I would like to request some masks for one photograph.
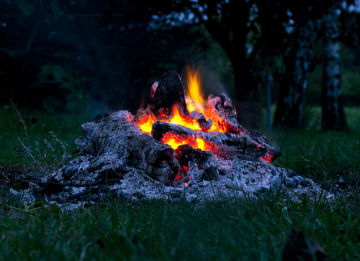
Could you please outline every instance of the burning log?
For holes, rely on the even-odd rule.
[[[196,143],[200,138],[200,142],[204,142],[204,146],[203,150],[208,150],[212,152],[217,156],[225,159],[244,158],[251,159],[253,160],[266,155],[267,151],[265,147],[260,147],[248,137],[229,133],[195,131],[186,127],[161,121],[156,121],[153,125],[151,134],[154,139],[165,142],[170,138],[176,138],[179,140],[185,141],[189,144]],[[171,135],[165,135],[167,134],[173,134]]]
[[[156,180],[167,183],[174,179],[180,168],[179,164],[175,158],[175,153],[172,148],[154,139],[148,135],[139,131],[139,127],[133,123],[133,115],[126,111],[120,111],[112,113],[104,114],[97,117],[91,122],[82,124],[83,134],[75,141],[81,154],[89,154],[97,157],[101,154],[108,153],[118,154],[124,161],[127,166],[135,166],[140,169],[145,171],[145,173]]]
[[[233,133],[237,134],[239,133],[238,129],[243,127],[238,124],[235,110],[231,103],[231,101],[228,97],[223,94],[222,93],[220,97],[209,95],[208,99],[207,108],[207,114],[212,116],[215,127],[223,132],[229,133]]]
[[[216,128],[222,130],[223,132],[236,134],[249,137],[252,140],[259,146],[263,147],[267,149],[267,153],[264,159],[270,163],[274,161],[278,157],[282,154],[280,150],[269,145],[266,136],[256,131],[246,129],[239,124],[238,124],[236,115],[234,107],[231,104],[231,100],[226,96],[223,93],[219,98],[209,94],[207,108],[208,114],[211,114],[214,120],[214,124]]]

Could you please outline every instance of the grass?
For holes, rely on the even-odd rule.
[[[254,201],[246,199],[241,200],[233,198],[223,202],[209,202],[201,206],[189,204],[185,202],[175,203],[156,201],[131,203],[121,199],[82,208],[75,212],[56,212],[44,207],[28,214],[13,208],[26,209],[15,196],[9,195],[8,188],[2,187],[0,191],[0,260],[194,260],[281,260],[281,252],[288,232],[293,221],[309,236],[319,242],[329,256],[330,260],[360,260],[360,221],[359,186],[354,183],[347,193],[334,202],[311,202],[305,198],[300,202],[292,202],[277,195],[264,197]],[[310,177],[325,183],[335,183],[338,174],[351,181],[359,178],[360,165],[359,160],[360,152],[359,133],[320,132],[316,129],[310,127],[303,130],[291,132],[273,131],[260,131],[268,136],[272,144],[281,148],[283,155],[276,161],[275,165],[294,169],[301,175]],[[91,119],[90,115],[79,118],[50,118],[37,114],[36,121],[31,118],[25,118],[29,127],[29,143],[49,137],[48,131],[54,131],[60,139],[68,143],[68,151],[75,149],[73,142],[81,133],[80,123]],[[20,159],[13,148],[21,146],[16,138],[23,135],[23,129],[11,110],[2,108],[0,112],[0,165],[10,168],[29,164],[29,160]],[[352,109],[353,118],[347,118],[355,126],[360,109]]]
[[[285,239],[293,220],[298,224],[299,228],[321,244],[332,260],[347,260],[360,258],[360,222],[357,210],[349,210],[341,200],[331,205],[319,202],[312,204],[305,200],[300,203],[263,198],[255,201],[229,199],[229,202],[215,203],[209,202],[203,206],[199,207],[183,203],[171,204],[161,201],[131,203],[123,201],[118,201],[80,209],[76,212],[55,214],[47,211],[38,211],[34,215],[26,214],[4,207],[0,207],[0,260],[169,260],[279,260]],[[8,199],[9,204],[16,199]]]
[[[82,131],[81,126],[82,122],[90,121],[94,115],[66,116],[47,116],[40,113],[32,113],[31,115],[26,111],[21,111],[21,114],[26,125],[29,138],[27,141],[23,125],[19,120],[14,109],[9,106],[4,107],[0,107],[0,166],[18,165],[20,166],[29,163],[29,158],[19,157],[18,151],[24,149],[17,138],[20,137],[24,142],[28,144],[32,151],[36,151],[36,147],[35,142],[38,141],[41,152],[43,152],[44,140],[45,138],[54,145],[53,137],[49,132],[53,131],[57,135],[59,139],[67,144],[67,148],[69,152],[73,151],[76,147],[74,143],[75,139],[80,136]],[[55,146],[55,156],[60,156],[61,150]]]

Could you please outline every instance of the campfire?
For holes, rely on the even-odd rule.
[[[151,87],[151,101],[146,109],[139,109],[135,117],[126,111],[122,111],[104,116],[94,122],[99,126],[94,129],[94,123],[83,125],[85,135],[76,140],[80,150],[83,153],[117,152],[125,146],[133,155],[133,163],[144,168],[149,176],[159,181],[170,184],[174,184],[181,181],[186,182],[191,180],[214,179],[231,172],[234,161],[242,160],[262,160],[270,163],[281,154],[279,150],[270,146],[265,136],[255,131],[248,130],[238,124],[235,110],[229,98],[225,95],[216,96],[210,95],[206,102],[202,97],[201,91],[197,78],[197,73],[188,69],[188,91],[186,96],[179,74],[175,71],[166,72],[160,81],[154,83]],[[127,132],[117,132],[116,129],[127,127]],[[89,148],[89,139],[93,141]]]
[[[159,82],[155,82],[151,87],[151,101],[145,109],[139,109],[135,116],[125,110],[99,115],[91,122],[83,123],[83,134],[75,141],[80,155],[59,170],[49,175],[41,177],[33,191],[32,197],[44,196],[49,200],[57,203],[68,202],[80,202],[85,197],[95,201],[107,195],[104,191],[110,191],[114,194],[133,199],[145,198],[150,199],[166,198],[171,199],[184,195],[187,200],[200,200],[219,199],[219,195],[230,196],[239,193],[249,193],[256,197],[259,193],[283,186],[292,187],[297,195],[312,193],[316,198],[322,188],[310,180],[294,175],[291,170],[276,167],[271,164],[281,154],[279,150],[269,145],[266,137],[258,132],[246,129],[237,122],[236,112],[229,98],[224,93],[219,96],[210,95],[204,101],[195,71],[188,71],[188,90],[186,95],[180,76],[175,70],[164,73]]]

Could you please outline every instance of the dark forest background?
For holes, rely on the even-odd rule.
[[[0,0],[0,106],[8,106],[10,98],[20,108],[49,115],[78,115],[122,109],[127,109],[134,113],[149,100],[151,83],[161,78],[163,71],[175,69],[180,73],[186,86],[185,66],[190,64],[200,68],[201,80],[206,94],[226,92],[231,98],[237,109],[240,124],[252,127],[265,125],[264,109],[266,105],[266,85],[271,83],[271,97],[274,114],[274,125],[286,128],[302,128],[309,113],[306,109],[311,106],[321,108],[322,114],[316,124],[324,129],[348,130],[344,107],[360,107],[360,28],[359,2],[354,1],[294,1],[278,0],[274,1],[246,0],[207,1],[203,0],[181,1],[136,1],[106,0],[102,1],[68,0]]]

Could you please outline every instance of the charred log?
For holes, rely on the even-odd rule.
[[[179,170],[179,164],[174,158],[175,154],[172,148],[154,139],[148,135],[139,131],[139,127],[132,122],[133,117],[128,111],[118,111],[104,116],[98,117],[92,122],[82,124],[84,134],[75,141],[82,155],[87,154],[95,156],[106,153],[117,154],[129,166],[134,166],[145,171],[145,173],[154,179],[165,183],[171,181]]]
[[[281,155],[281,151],[278,149],[270,146],[266,137],[262,134],[258,132],[252,130],[248,130],[243,127],[237,122],[237,118],[235,110],[231,103],[231,100],[223,94],[219,97],[215,97],[210,95],[208,99],[207,110],[212,114],[210,115],[215,115],[214,125],[225,132],[230,133],[238,134],[242,136],[247,136],[258,145],[267,149],[267,154],[265,158],[268,162],[272,162]]]
[[[247,130],[244,128],[242,128],[240,132],[244,133],[243,134],[243,135],[247,135],[254,141],[259,145],[266,148],[267,150],[267,154],[265,157],[266,160],[271,163],[272,162],[277,158],[281,156],[281,151],[278,149],[269,145],[268,138],[267,140],[266,136],[256,131],[252,130]]]
[[[191,112],[191,118],[196,120],[196,121],[199,125],[201,129],[201,130],[206,131],[211,129],[212,125],[212,120],[210,119],[206,120],[205,116],[201,113],[195,110]]]
[[[199,138],[205,142],[205,148],[212,152],[216,155],[225,159],[240,158],[256,159],[260,157],[264,157],[266,155],[267,151],[265,147],[258,146],[257,144],[248,137],[229,133],[209,132],[198,132],[183,126],[171,124],[166,122],[157,121],[153,124],[152,131],[152,137],[157,140],[161,141],[164,137],[165,134],[170,133],[178,136],[182,139],[186,141],[190,144],[197,138]]]
[[[152,88],[152,94],[155,89],[152,100],[153,110],[154,114],[159,118],[168,118],[172,113],[172,107],[178,104],[180,113],[184,115],[181,116],[190,117],[185,101],[184,87],[181,82],[181,79],[179,75],[176,71],[172,70],[172,71],[165,72],[162,78],[156,86],[155,82]]]
[[[220,97],[211,95],[209,95],[208,100],[207,109],[208,113],[212,115],[214,121],[213,122],[217,128],[223,130],[224,132],[237,134],[240,126],[237,121],[237,118],[235,110],[231,103],[231,101],[228,97],[223,94],[222,93]]]

